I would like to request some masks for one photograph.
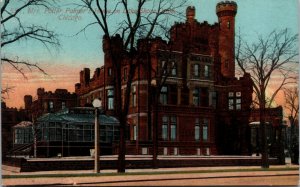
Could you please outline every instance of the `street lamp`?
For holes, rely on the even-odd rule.
[[[95,144],[94,162],[94,167],[95,173],[99,173],[100,169],[99,164],[99,155],[100,151],[99,140],[99,124],[100,126],[99,120],[98,109],[101,108],[102,104],[101,100],[97,99],[95,99],[92,104],[95,109],[95,126],[94,128],[95,134],[94,138]]]

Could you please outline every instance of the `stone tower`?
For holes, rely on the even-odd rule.
[[[24,98],[25,108],[26,110],[30,110],[31,109],[32,101],[32,96],[30,95],[25,95]]]
[[[188,6],[186,10],[186,14],[187,22],[191,23],[194,22],[195,18],[195,7],[193,6]]]
[[[237,5],[235,2],[231,1],[224,1],[226,2],[221,2],[217,4],[216,8],[216,12],[219,20],[219,52],[221,59],[221,69],[222,75],[226,77],[231,78],[235,76],[235,16],[237,12]]]
[[[116,61],[120,61],[122,60],[123,48],[123,41],[120,35],[118,34],[114,35],[116,36],[111,36],[111,38],[109,38],[106,36],[103,37],[103,43],[104,61],[105,72],[105,76],[106,84],[108,81],[108,84],[113,84],[114,80],[113,77],[116,75],[113,75],[113,72],[114,64],[112,64],[117,62]],[[115,62],[113,62],[113,59],[111,58],[115,58],[115,61]]]

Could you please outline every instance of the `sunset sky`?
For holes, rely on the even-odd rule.
[[[65,88],[74,93],[74,84],[79,82],[79,71],[85,67],[89,67],[92,73],[95,68],[103,65],[102,38],[103,33],[99,29],[97,25],[88,29],[85,34],[74,35],[88,24],[94,21],[92,15],[88,13],[76,14],[70,11],[67,1],[62,1],[59,5],[60,9],[52,12],[47,11],[43,8],[22,12],[21,17],[22,21],[28,25],[37,24],[46,26],[51,30],[55,30],[59,35],[61,45],[61,49],[49,51],[38,43],[29,40],[15,43],[2,50],[2,55],[18,58],[39,64],[50,76],[46,76],[39,72],[26,70],[26,75],[29,79],[24,79],[19,73],[9,66],[2,64],[2,87],[10,86],[14,87],[13,91],[7,96],[6,102],[8,107],[24,107],[23,99],[24,95],[31,95],[36,96],[36,88],[43,87],[48,91],[53,91],[57,88]],[[236,0],[238,7],[238,12],[236,18],[236,33],[240,31],[243,36],[249,41],[254,40],[259,34],[266,35],[275,29],[280,29],[289,28],[292,33],[298,33],[299,26],[298,13],[298,0]],[[196,9],[196,19],[201,22],[206,21],[212,24],[218,21],[215,11],[215,7],[219,0],[189,0],[188,5],[193,5]],[[117,12],[109,23],[113,26],[125,15]],[[186,7],[182,7],[182,11],[185,11]],[[14,8],[12,3],[10,8]],[[184,20],[175,20],[178,21],[186,21]],[[74,20],[66,20],[71,18]]]

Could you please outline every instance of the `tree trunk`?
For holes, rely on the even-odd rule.
[[[127,110],[128,106],[126,106],[126,101],[123,107],[122,98],[122,88],[121,90],[122,85],[121,68],[122,58],[122,54],[120,54],[120,51],[114,51],[115,49],[111,47],[112,54],[111,58],[113,62],[114,74],[115,83],[114,86],[114,95],[115,101],[114,106],[116,114],[118,117],[120,124],[120,134],[118,158],[118,172],[120,173],[124,173],[125,171],[125,161],[126,147],[125,133],[127,121]],[[126,89],[131,89],[129,88],[127,83],[127,85]],[[126,92],[126,96],[127,98],[127,94]]]
[[[265,93],[264,89],[261,89],[261,96],[262,94],[260,101],[260,117],[261,135],[261,144],[262,160],[261,167],[264,168],[269,168],[268,150],[267,140],[266,133],[265,116]]]

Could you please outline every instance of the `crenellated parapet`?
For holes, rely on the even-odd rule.
[[[236,2],[232,1],[221,1],[223,2],[219,2],[216,7],[216,14],[217,12],[218,17],[225,16],[235,16],[237,12],[237,7],[238,9]]]

